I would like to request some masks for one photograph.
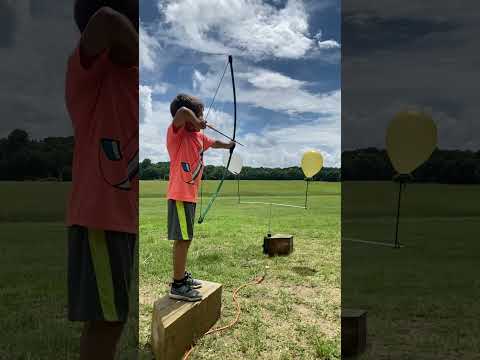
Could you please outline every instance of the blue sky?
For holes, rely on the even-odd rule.
[[[165,145],[166,129],[171,120],[168,104],[178,92],[186,92],[201,97],[208,108],[226,63],[228,54],[233,55],[237,95],[237,137],[246,147],[236,149],[248,166],[284,167],[298,165],[304,151],[315,148],[324,155],[326,166],[340,166],[340,119],[341,103],[340,80],[340,2],[331,0],[320,1],[198,0],[141,0],[140,5],[141,22],[140,37],[140,124],[141,157],[159,161],[168,161]],[[209,123],[229,134],[233,132],[233,111],[231,77],[227,71],[208,119]],[[206,157],[207,164],[221,164],[224,153],[218,150],[209,152]],[[207,135],[220,139],[214,132],[206,131]]]

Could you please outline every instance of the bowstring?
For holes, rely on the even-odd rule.
[[[214,103],[219,90],[223,81],[226,71],[228,67],[229,63],[227,62],[223,71],[222,75],[215,92],[211,102],[204,120],[207,121],[210,111],[211,110]]]
[[[214,103],[219,90],[222,84],[227,69],[229,65],[229,62],[227,61],[225,66],[221,77],[211,102],[207,111],[207,113],[204,119],[206,122],[207,120]],[[203,209],[203,181],[201,182],[200,191],[200,216],[201,216]],[[205,132],[203,128],[202,131],[202,146],[201,159],[203,165],[204,157],[204,136]],[[204,173],[206,173],[206,169],[204,166]],[[202,176],[203,178],[203,173]]]
[[[214,200],[216,199],[225,179],[232,157],[233,151],[233,147],[230,151],[230,154],[221,180],[218,186],[216,192],[212,196],[204,212],[201,213],[198,222],[202,223],[206,215],[213,204]],[[236,117],[237,113],[236,104],[236,93],[234,75],[233,67],[232,62],[232,56],[229,56],[227,65],[224,71],[226,73],[226,69],[229,65],[231,74],[232,80],[234,111],[234,123],[233,136],[232,138],[235,142],[236,124]]]

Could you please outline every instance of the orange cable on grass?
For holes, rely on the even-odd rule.
[[[204,334],[207,335],[218,332],[226,330],[232,327],[237,324],[240,318],[241,312],[241,308],[239,303],[237,297],[238,292],[245,287],[254,284],[258,284],[262,283],[266,275],[263,275],[249,282],[242,285],[234,290],[232,297],[237,309],[236,316],[234,320],[229,324],[225,326],[218,328],[212,329]],[[184,354],[183,360],[187,360],[193,351],[194,349],[194,345]]]

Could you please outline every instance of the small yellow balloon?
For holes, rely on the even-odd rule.
[[[323,166],[323,157],[319,152],[312,150],[305,152],[302,158],[301,165],[303,171],[306,177],[310,178],[317,174],[321,170]]]
[[[400,174],[409,174],[426,161],[430,157],[437,145],[437,130],[434,122],[431,117],[424,113],[411,111],[405,111],[397,114],[392,120],[387,130],[386,141],[387,153],[395,170]]]

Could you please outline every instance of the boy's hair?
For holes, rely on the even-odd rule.
[[[200,99],[196,97],[190,95],[184,94],[178,94],[173,100],[170,105],[170,109],[172,117],[174,117],[176,113],[180,108],[185,107],[189,109],[195,113],[198,117],[200,113],[204,109],[204,105]]]
[[[136,16],[138,17],[138,8],[137,10],[137,14],[134,14],[132,7],[132,0],[75,0],[74,11],[74,15],[75,21],[79,30],[83,33],[90,19],[97,11],[103,7],[109,7],[116,11],[117,11],[128,17],[133,24],[135,24],[139,21],[133,18]]]

